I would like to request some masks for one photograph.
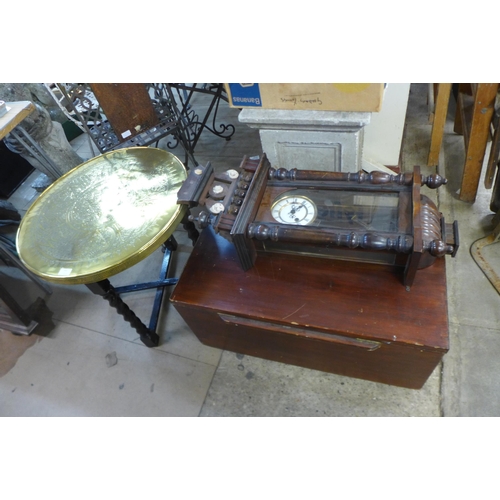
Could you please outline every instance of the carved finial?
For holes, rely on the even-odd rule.
[[[390,174],[378,171],[372,171],[370,174],[370,180],[372,184],[387,184],[394,180],[395,176],[391,176]]]
[[[296,177],[297,169],[295,168],[289,170],[282,167],[277,169],[271,168],[269,169],[268,178],[270,180],[284,180],[295,181]]]
[[[425,185],[430,188],[432,189],[436,189],[445,184],[447,184],[447,179],[437,174],[432,174],[432,175],[425,177],[426,176],[421,176],[421,186]]]
[[[284,168],[280,168],[276,170],[274,176],[276,179],[283,180],[286,178],[287,170]]]
[[[189,216],[188,219],[191,222],[196,222],[199,228],[202,229],[206,227],[210,224],[211,224],[211,220],[209,215],[206,211],[201,211],[197,218],[192,215]]]
[[[430,254],[436,257],[442,257],[446,255],[450,255],[452,254],[454,250],[453,246],[447,244],[440,240],[433,240],[430,244],[429,250]]]
[[[369,179],[371,177],[362,170],[361,170],[357,172],[357,181],[360,183],[362,183]]]
[[[350,248],[356,248],[360,245],[361,239],[357,233],[353,232],[352,232],[348,235],[347,240],[347,246]]]
[[[270,227],[263,224],[252,224],[254,223],[248,225],[247,232],[247,236],[251,238],[255,238],[262,241],[268,239],[270,235]]]

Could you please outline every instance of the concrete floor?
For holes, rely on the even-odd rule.
[[[481,187],[475,204],[467,204],[458,200],[456,194],[460,180],[464,154],[463,138],[452,133],[454,108],[451,104],[438,170],[450,180],[437,194],[440,209],[448,221],[459,220],[461,247],[455,259],[447,258],[448,299],[451,349],[421,390],[411,390],[304,369],[203,346],[188,328],[169,302],[165,300],[159,327],[160,346],[151,350],[140,342],[137,333],[101,299],[82,286],[52,286],[53,293],[48,297],[13,268],[0,267],[3,276],[22,299],[44,297],[50,311],[32,336],[16,336],[0,330],[0,416],[348,416],[500,416],[500,410],[500,325],[500,297],[472,259],[469,250],[471,243],[491,231],[490,192]],[[261,154],[258,132],[238,122],[238,111],[223,104],[218,121],[236,126],[234,137],[228,142],[205,131],[194,153],[201,164],[209,161],[219,169],[236,168],[244,154]],[[426,165],[431,129],[427,117],[426,84],[414,84],[411,89],[403,151],[403,169]],[[161,255],[159,250],[144,261],[111,280],[116,285],[157,277]],[[124,298],[130,306],[145,322],[149,317],[154,292],[141,292]],[[31,186],[33,175],[9,199],[21,212],[25,211],[37,196]],[[174,233],[180,244],[176,253],[173,274],[178,275],[193,248],[182,229]],[[74,149],[85,159],[92,156],[86,139],[82,136],[73,141]],[[500,250],[491,247],[492,260]],[[116,355],[116,365],[108,362]],[[423,167],[424,173],[434,170]]]

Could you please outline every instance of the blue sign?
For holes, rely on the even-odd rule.
[[[229,83],[230,92],[231,94],[232,104],[237,107],[242,107],[251,106],[260,107],[262,106],[262,102],[260,94],[259,84],[255,83]]]

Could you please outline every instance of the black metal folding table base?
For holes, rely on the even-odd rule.
[[[142,342],[149,347],[154,347],[159,345],[159,337],[156,331],[158,323],[165,287],[177,284],[179,278],[167,278],[172,260],[172,254],[178,247],[178,243],[172,234],[163,245],[164,256],[162,262],[159,278],[157,281],[149,282],[118,287],[113,287],[108,279],[86,285],[93,293],[103,297],[139,333]],[[145,325],[121,298],[120,295],[125,293],[141,291],[154,288],[158,289],[157,290],[149,323],[149,327]],[[193,245],[196,243],[199,233],[194,223],[189,220],[190,210],[185,213],[181,223]]]
[[[93,293],[101,296],[135,329],[140,336],[142,342],[148,347],[156,347],[159,343],[159,337],[156,331],[165,287],[174,285],[178,282],[178,278],[165,278],[167,277],[171,262],[172,253],[177,247],[177,243],[173,237],[170,237],[168,241],[164,244],[164,255],[158,281],[130,285],[121,287],[113,287],[109,280],[105,279],[98,282],[86,285]],[[157,288],[156,294],[150,319],[149,326],[145,325],[122,299],[120,294],[150,289]]]

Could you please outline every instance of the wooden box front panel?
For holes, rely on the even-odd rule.
[[[326,333],[320,338],[312,333],[299,335],[292,330],[288,332],[259,327],[258,322],[252,326],[246,322],[246,318],[233,317],[229,320],[219,313],[183,304],[175,303],[175,307],[187,324],[203,344],[221,349],[303,367],[407,388],[420,389],[441,360],[444,353],[387,343],[381,343],[376,347],[359,343],[345,343],[334,334],[329,337]]]

